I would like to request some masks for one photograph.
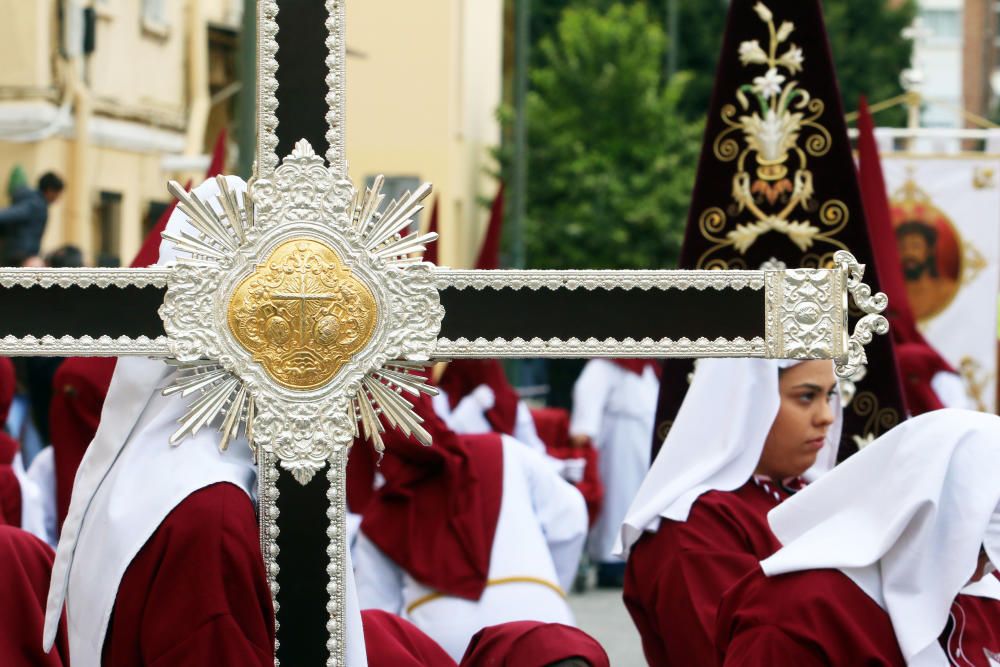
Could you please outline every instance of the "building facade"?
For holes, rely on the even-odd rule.
[[[925,78],[922,91],[925,102],[920,121],[924,127],[963,127],[967,124],[962,112],[967,111],[978,116],[989,117],[995,113],[998,91],[993,88],[997,85],[998,55],[998,12],[1000,4],[993,0],[919,0],[918,5],[924,34],[915,40],[915,59]]]
[[[117,256],[127,264],[168,201],[166,181],[201,177],[218,129],[232,129],[240,84],[237,73],[239,36],[245,0],[35,0],[7,3],[0,36],[0,172],[2,182],[19,165],[32,183],[48,169],[63,175],[68,189],[51,211],[42,251],[70,242],[80,247],[91,264],[101,255]],[[431,0],[414,4],[388,0],[356,0],[348,4],[349,64],[348,140],[351,175],[361,187],[378,173],[386,174],[391,188],[402,189],[417,181],[432,180],[440,204],[441,262],[464,267],[474,258],[487,214],[477,200],[492,197],[496,184],[488,175],[491,148],[500,141],[496,115],[501,93],[502,0]],[[235,145],[231,141],[229,167],[235,165]],[[0,188],[0,204],[7,204],[7,187]]]

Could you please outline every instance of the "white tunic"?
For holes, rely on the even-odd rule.
[[[51,544],[55,544],[50,538],[47,526],[45,489],[39,485],[35,479],[30,476],[24,467],[21,453],[17,451],[11,466],[20,488],[22,502],[21,507],[20,528]]]
[[[571,434],[589,436],[599,451],[599,468],[605,491],[603,506],[588,543],[588,553],[596,562],[618,562],[613,551],[622,521],[649,468],[652,437],[660,382],[654,371],[647,366],[640,376],[604,359],[594,359],[587,363],[574,386],[572,415],[570,429]]]
[[[438,389],[439,393],[433,397],[432,403],[435,411],[450,429],[460,434],[483,434],[495,431],[484,414],[493,406],[485,407],[480,402],[475,392],[482,388],[490,389],[485,385],[480,385],[474,392],[463,397],[452,410],[448,394],[442,389]],[[519,442],[541,453],[547,452],[545,445],[538,435],[530,410],[524,402],[518,401],[513,437]]]
[[[931,387],[934,392],[945,408],[953,408],[974,410],[975,406],[969,398],[962,380],[958,374],[947,371],[942,371],[935,374],[931,381]]]
[[[33,482],[39,491],[38,504],[38,510],[41,515],[41,523],[44,528],[44,535],[37,535],[53,547],[57,546],[58,534],[56,500],[56,485],[53,446],[46,446],[33,459],[27,471],[27,479]]]
[[[540,455],[509,437],[503,435],[503,496],[489,565],[489,584],[478,602],[436,594],[434,590],[419,583],[382,553],[362,531],[355,546],[355,563],[359,600],[362,608],[375,608],[398,614],[411,621],[436,641],[457,661],[461,658],[471,637],[482,627],[515,620],[535,620],[573,625],[574,619],[562,591],[568,591],[574,579],[586,534],[587,516],[584,501],[578,491],[555,474]]]

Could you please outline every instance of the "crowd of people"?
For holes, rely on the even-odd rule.
[[[658,362],[603,359],[588,361],[575,385],[573,412],[529,407],[516,393],[496,360],[460,360],[430,368],[426,378],[439,392],[413,401],[432,446],[388,428],[383,459],[360,439],[351,450],[347,481],[352,571],[348,615],[348,658],[351,665],[609,665],[608,655],[595,639],[578,629],[567,598],[584,562],[596,565],[598,586],[619,587],[650,665],[993,665],[1000,655],[1000,585],[993,568],[1000,560],[1000,417],[961,410],[940,409],[906,421],[837,466],[842,394],[831,361],[699,360],[685,399],[654,461],[648,445],[660,383]],[[0,437],[0,547],[4,595],[0,602],[8,628],[0,640],[4,665],[274,664],[275,617],[259,542],[255,504],[257,475],[249,443],[239,439],[220,453],[213,432],[204,429],[177,448],[167,444],[186,405],[183,397],[161,393],[174,368],[156,359],[70,359],[59,364],[51,385],[45,447],[31,456],[9,432]],[[14,363],[0,361],[0,413],[7,413],[19,390]],[[219,186],[210,180],[197,190],[208,201]],[[158,262],[172,262],[173,250],[163,245]],[[187,224],[175,213],[167,227]]]

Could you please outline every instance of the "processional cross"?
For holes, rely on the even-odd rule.
[[[441,359],[488,357],[752,357],[835,360],[838,375],[849,378],[866,361],[863,346],[889,326],[881,314],[887,299],[862,283],[863,269],[848,252],[837,252],[834,268],[744,271],[465,271],[434,267],[419,258],[433,234],[408,233],[429,186],[384,205],[379,179],[362,193],[348,181],[345,145],[345,1],[258,0],[258,131],[256,168],[247,193],[235,193],[222,178],[217,206],[170,184],[192,228],[166,235],[183,256],[172,267],[145,269],[0,269],[0,303],[19,316],[0,323],[0,355],[146,356],[167,359],[179,367],[171,391],[190,397],[191,404],[172,443],[203,427],[218,426],[223,449],[242,429],[254,448],[259,468],[260,535],[278,620],[278,659],[289,666],[345,664],[345,465],[349,448],[358,436],[382,450],[381,431],[396,427],[431,445],[405,396],[434,391],[409,371]],[[329,90],[296,87],[295,78],[311,53]],[[282,17],[316,13],[312,31],[289,33],[277,52]],[[852,335],[848,327],[848,295],[864,313]],[[312,146],[325,146],[325,161]],[[280,156],[279,146],[295,148]]]

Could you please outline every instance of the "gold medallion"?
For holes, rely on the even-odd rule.
[[[280,244],[261,265],[235,288],[229,301],[228,322],[232,334],[274,380],[285,387],[297,390],[313,390],[329,382],[349,359],[366,345],[374,333],[378,319],[375,299],[371,291],[347,269],[335,251],[321,242],[310,239],[295,239]]]

